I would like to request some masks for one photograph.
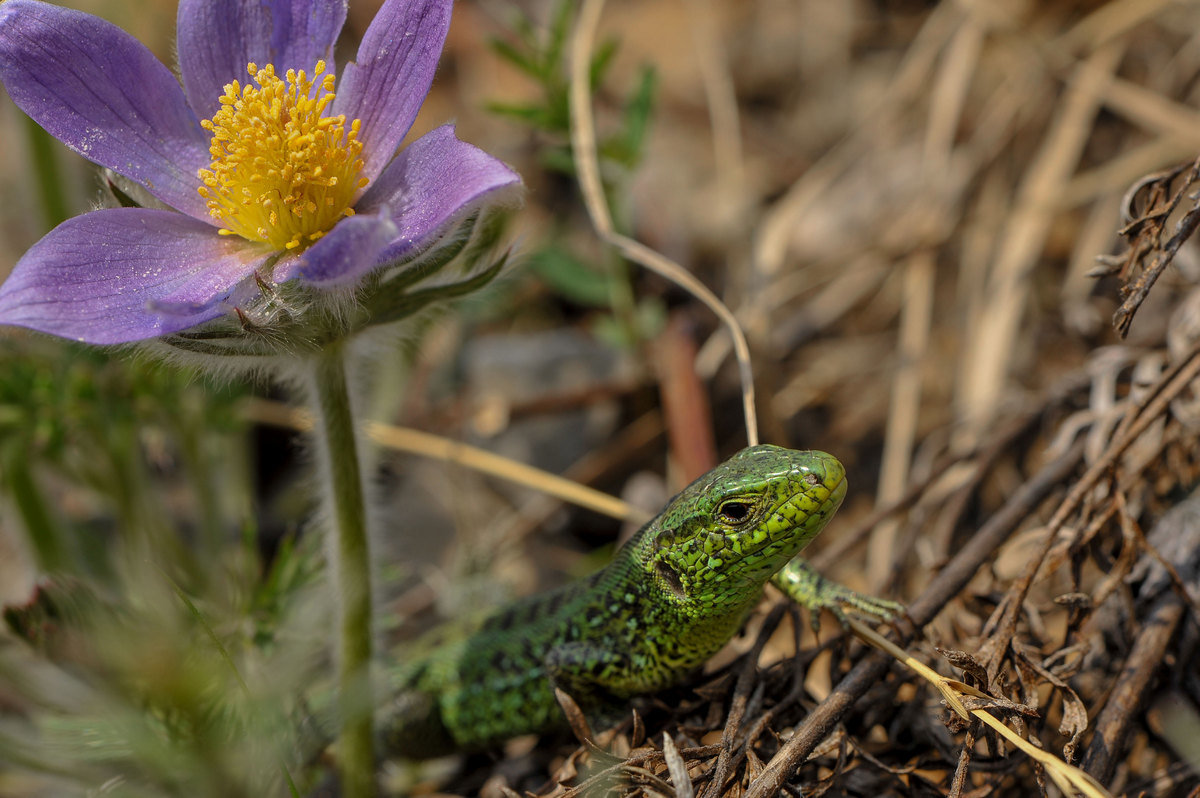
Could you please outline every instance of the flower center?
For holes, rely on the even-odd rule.
[[[347,131],[345,116],[321,116],[333,99],[334,75],[327,75],[315,85],[303,71],[288,70],[285,81],[276,76],[273,65],[258,66],[251,62],[246,69],[257,86],[234,81],[226,85],[214,118],[200,122],[211,134],[211,168],[197,170],[202,184],[198,190],[207,201],[209,212],[224,227],[219,231],[289,250],[306,247],[321,237],[343,217],[355,214],[349,204],[368,179],[360,177],[362,144],[357,139],[361,120],[352,120]],[[325,72],[325,62],[318,61],[313,72],[315,81]]]

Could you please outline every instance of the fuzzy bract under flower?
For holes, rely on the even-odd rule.
[[[85,157],[138,184],[165,207],[101,209],[67,220],[30,248],[0,289],[0,321],[96,344],[121,343],[168,335],[223,316],[270,284],[297,280],[319,288],[353,285],[368,273],[425,249],[456,220],[520,181],[502,162],[457,139],[451,125],[435,129],[397,153],[430,87],[450,20],[451,0],[386,0],[364,35],[355,60],[337,71],[333,48],[346,16],[346,0],[180,0],[176,27],[182,83],[136,39],[103,19],[36,0],[6,0],[0,4],[0,80],[16,104],[46,130]]]

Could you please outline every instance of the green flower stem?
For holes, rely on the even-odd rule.
[[[369,678],[369,668],[372,655],[372,600],[370,562],[365,509],[356,434],[346,378],[343,344],[334,342],[316,355],[311,364],[311,399],[315,413],[319,476],[326,488],[327,511],[334,538],[329,548],[339,603],[338,659],[341,730],[338,748],[344,798],[373,798],[375,764]]]
[[[196,500],[201,542],[208,554],[215,557],[223,544],[225,535],[221,497],[214,476],[218,472],[215,463],[205,450],[204,427],[193,416],[177,427],[177,435],[181,454]]]
[[[47,229],[53,228],[66,219],[70,214],[63,191],[63,175],[56,156],[54,139],[29,117],[24,117],[25,129],[30,149],[31,160],[37,183],[42,216]]]
[[[43,494],[35,480],[25,454],[8,458],[7,470],[9,486],[17,509],[24,524],[39,567],[43,571],[54,571],[67,566],[67,553],[63,543],[63,537],[55,521]]]

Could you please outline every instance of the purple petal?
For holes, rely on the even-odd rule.
[[[386,0],[363,36],[355,61],[344,68],[333,105],[333,114],[346,114],[347,120],[360,119],[362,124],[358,139],[363,142],[364,176],[373,181],[390,160],[411,126],[429,90],[450,22],[452,0]]]
[[[520,177],[506,165],[479,149],[457,139],[453,125],[445,125],[430,132],[411,144],[394,159],[358,203],[359,211],[369,213],[377,206],[389,207],[399,233],[378,256],[377,263],[387,263],[424,246],[436,233],[481,203],[487,194],[519,185]]]
[[[188,100],[201,117],[210,118],[216,113],[225,85],[235,80],[246,84],[248,63],[273,64],[277,75],[282,77],[288,69],[305,70],[311,78],[317,60],[327,61],[326,73],[335,74],[334,44],[345,20],[347,7],[346,0],[180,0],[177,17],[177,43],[180,67]]]
[[[189,107],[175,77],[149,50],[123,30],[95,16],[33,0],[7,0],[0,4],[0,79],[16,104],[51,134],[88,159],[136,181],[162,201],[201,220],[210,219],[203,198],[197,193],[199,168],[209,166],[208,137]]]
[[[320,286],[329,286],[351,282],[374,267],[377,261],[376,255],[398,234],[396,226],[384,208],[377,213],[357,215],[341,220],[324,236],[294,259],[276,264],[275,279],[281,282],[297,277],[308,283]]]
[[[0,323],[16,325],[94,344],[124,343],[179,331],[224,314],[223,301],[239,283],[251,275],[268,252],[247,246],[241,238],[219,235],[209,225],[171,211],[136,208],[103,209],[67,220],[35,244],[17,264],[7,281],[0,288]]]

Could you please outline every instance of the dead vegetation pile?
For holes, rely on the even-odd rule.
[[[820,0],[611,2],[601,27],[622,38],[621,63],[653,62],[662,72],[660,103],[647,159],[630,189],[633,237],[671,256],[713,286],[748,331],[763,441],[829,450],[848,464],[853,494],[812,558],[830,575],[860,590],[906,600],[910,611],[891,637],[915,659],[962,683],[942,687],[960,700],[965,719],[941,703],[944,695],[889,656],[836,636],[828,620],[818,640],[795,631],[799,654],[779,660],[796,620],[772,638],[784,610],[775,609],[743,641],[744,655],[701,686],[643,706],[643,714],[568,757],[513,748],[500,764],[471,759],[473,775],[441,789],[491,795],[1031,795],[1059,789],[1113,795],[1200,795],[1200,260],[1191,236],[1200,220],[1200,5],[1132,0],[1110,2],[827,3]],[[744,444],[729,342],[710,314],[650,277],[638,287],[667,295],[672,323],[648,346],[646,382],[658,385],[663,414],[638,418],[639,443],[618,435],[588,457],[592,474],[642,461],[647,440],[666,448],[683,479]],[[1037,762],[980,721],[981,709],[1051,756]],[[535,168],[530,215],[562,213],[542,206]],[[595,98],[600,128],[606,124],[604,96]]]

